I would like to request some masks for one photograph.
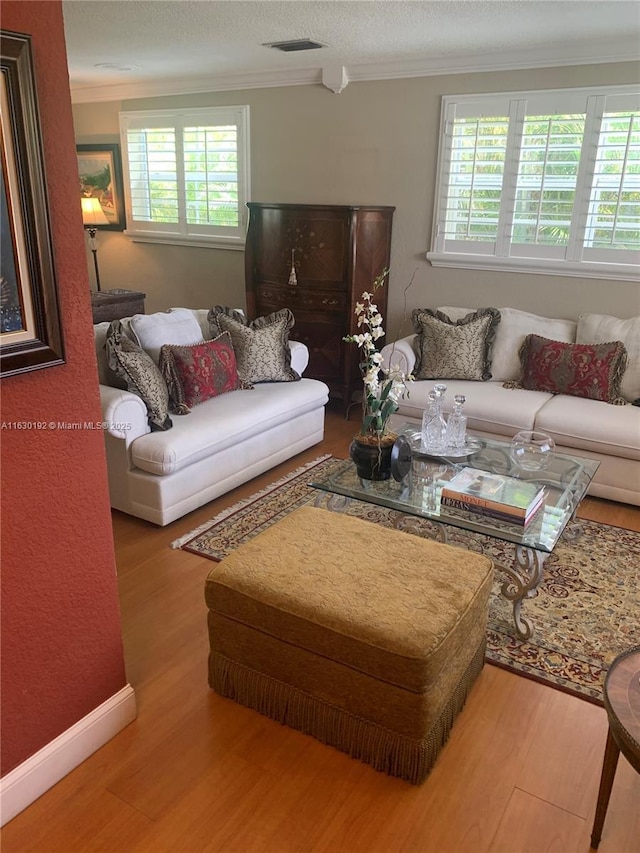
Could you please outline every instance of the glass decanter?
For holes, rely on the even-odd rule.
[[[425,446],[423,449],[431,453],[440,453],[445,449],[446,433],[447,425],[443,414],[444,394],[446,390],[446,386],[442,384],[436,384],[429,396],[434,395],[433,406],[433,417],[431,417],[426,425]]]
[[[428,442],[428,424],[437,415],[436,396],[436,392],[432,389],[428,394],[428,401],[422,417],[421,440],[421,450],[427,450]]]
[[[446,444],[448,449],[457,450],[461,450],[465,447],[466,441],[466,430],[467,418],[463,412],[463,408],[465,401],[465,396],[461,394],[456,394],[454,400],[452,410],[447,422],[446,437]]]

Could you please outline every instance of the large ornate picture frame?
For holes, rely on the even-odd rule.
[[[0,375],[4,377],[64,363],[64,347],[59,312],[49,222],[39,117],[29,36],[2,30],[0,34],[0,96],[1,100],[0,139],[1,174],[0,191],[0,236],[2,247],[0,258]]]
[[[95,226],[103,230],[125,230],[125,215],[123,191],[122,171],[119,144],[80,144],[76,146],[80,183],[80,195],[97,197],[109,224]]]

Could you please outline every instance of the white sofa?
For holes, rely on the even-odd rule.
[[[109,323],[94,325],[107,461],[111,506],[162,527],[321,441],[324,434],[324,407],[328,399],[328,388],[323,382],[303,378],[298,381],[257,383],[252,390],[237,390],[209,399],[194,407],[188,415],[170,415],[174,426],[166,431],[151,431],[146,404],[138,395],[114,386],[114,376],[108,368],[104,345]],[[291,365],[301,376],[308,363],[308,350],[304,344],[290,341]],[[200,325],[203,339],[210,339],[205,310],[193,310],[193,314]]]
[[[492,379],[488,381],[474,381],[442,378],[412,382],[391,422],[393,427],[408,422],[420,424],[429,392],[437,380],[446,384],[445,411],[450,411],[453,395],[464,394],[469,433],[484,437],[507,440],[523,429],[538,429],[552,436],[559,451],[595,459],[601,463],[589,490],[591,495],[640,506],[640,407],[631,403],[640,393],[640,317],[624,321],[602,315],[584,314],[576,321],[551,319],[503,307],[493,346]],[[537,391],[505,387],[503,383],[517,380],[520,373],[519,350],[525,336],[530,333],[570,343],[600,343],[621,339],[627,348],[628,362],[621,386],[627,405],[614,405],[596,400]],[[415,335],[410,335],[383,347],[384,367],[412,373],[416,364]],[[475,309],[442,306],[441,311],[455,321],[460,319]]]

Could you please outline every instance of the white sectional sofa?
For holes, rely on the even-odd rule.
[[[115,378],[108,365],[105,352],[105,339],[110,323],[94,325],[103,421],[107,423],[105,438],[111,507],[161,526],[169,523],[321,441],[324,434],[324,407],[328,399],[328,386],[316,380],[302,378],[298,381],[256,383],[252,390],[236,390],[208,399],[196,406],[186,415],[170,415],[174,425],[168,431],[150,431],[147,407],[140,396],[113,385]],[[308,349],[300,342],[290,342],[291,367],[302,376],[308,362]],[[198,320],[204,341],[210,339],[206,310],[193,310],[192,314]]]
[[[501,317],[493,343],[492,378],[488,381],[474,381],[442,377],[411,382],[408,396],[401,400],[398,412],[393,416],[392,427],[407,422],[420,423],[430,390],[438,380],[446,384],[445,410],[450,410],[454,394],[464,394],[469,433],[490,438],[509,439],[522,429],[538,429],[552,436],[559,451],[599,460],[600,466],[588,492],[592,495],[640,506],[640,407],[631,403],[640,396],[640,317],[624,321],[602,315],[581,315],[577,321],[555,320],[508,308],[500,309]],[[519,349],[529,333],[569,343],[600,343],[621,339],[627,348],[628,361],[621,388],[627,404],[615,405],[597,400],[504,386],[517,381],[520,374]],[[385,367],[413,373],[418,355],[416,334],[388,344],[382,351]],[[459,320],[475,309],[445,307],[438,309],[454,321]]]

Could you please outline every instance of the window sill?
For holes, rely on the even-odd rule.
[[[426,257],[433,267],[449,267],[467,269],[480,269],[498,271],[510,271],[528,274],[553,275],[586,278],[594,278],[610,280],[639,282],[638,268],[630,264],[620,264],[564,261],[548,259],[509,257],[502,258],[488,255],[479,255],[456,253],[443,253],[427,252]]]
[[[214,237],[210,238],[188,237],[181,237],[162,234],[143,234],[133,231],[124,230],[124,235],[134,242],[162,244],[191,247],[218,249],[224,249],[236,251],[244,251],[245,247],[245,239],[237,238]]]

